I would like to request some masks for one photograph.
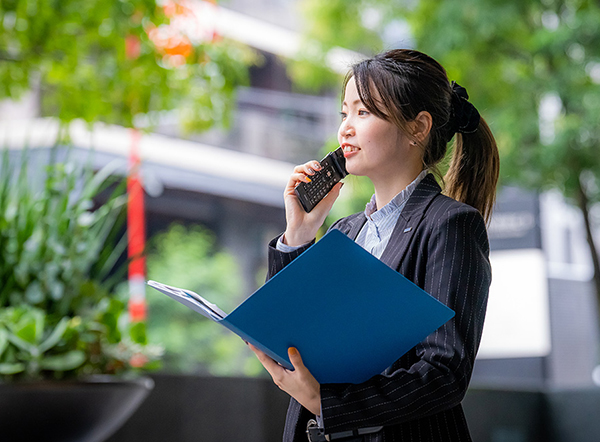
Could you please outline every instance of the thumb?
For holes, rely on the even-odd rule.
[[[290,361],[294,367],[295,369],[304,368],[304,365],[301,357],[298,351],[295,347],[290,347],[288,350],[288,354]]]

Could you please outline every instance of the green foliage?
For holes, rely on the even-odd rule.
[[[13,352],[12,358],[8,357],[9,362],[0,362],[0,375],[10,375],[25,372],[30,376],[37,377],[41,370],[64,371],[72,370],[82,365],[85,360],[85,354],[81,350],[69,349],[54,355],[50,353],[54,348],[59,346],[60,342],[65,334],[73,334],[72,322],[65,317],[60,320],[53,329],[45,326],[46,318],[43,310],[29,307],[9,308],[2,311],[0,315],[0,354]],[[9,348],[10,343],[13,347]]]
[[[600,157],[598,150],[600,131],[598,117],[600,109],[600,4],[589,0],[507,0],[420,0],[393,4],[388,0],[333,0],[326,2],[304,0],[300,3],[310,24],[305,37],[326,48],[336,45],[372,54],[374,48],[372,30],[376,30],[383,41],[386,25],[395,22],[409,23],[418,49],[433,56],[446,67],[450,79],[466,86],[473,102],[488,121],[497,139],[501,156],[501,180],[539,189],[557,188],[570,198],[578,194],[581,179],[587,183],[584,187],[592,201],[599,201]],[[561,111],[540,131],[541,104],[549,97],[557,97]],[[296,76],[298,80],[318,89],[321,75],[307,63],[303,69],[313,72]],[[371,15],[377,10],[378,26],[366,27],[364,17]],[[323,70],[322,56],[313,58]],[[320,85],[329,84],[326,78]]]
[[[368,11],[376,13],[382,10],[377,1],[367,0],[304,0],[299,3],[300,12],[305,18],[306,27],[304,32],[302,45],[299,53],[295,59],[288,61],[288,71],[298,89],[314,92],[326,87],[339,90],[342,77],[337,73],[332,72],[327,66],[327,54],[333,47],[340,47],[354,50],[361,53],[370,54],[380,51],[383,47],[381,38],[377,31],[365,25],[360,18]]]
[[[329,47],[339,46],[364,52],[373,52],[381,49],[381,39],[375,31],[366,27],[360,19],[372,5],[373,1],[339,1],[335,0],[326,2],[318,0],[304,0],[300,5],[300,9],[305,16],[311,19],[307,21],[306,32],[311,38]]]
[[[467,86],[474,102],[490,122],[499,141],[502,157],[502,174],[504,179],[541,189],[551,187],[561,189],[567,197],[577,195],[581,175],[591,171],[596,180],[600,175],[600,158],[597,154],[600,137],[597,120],[600,89],[596,66],[600,60],[600,38],[597,32],[600,15],[600,6],[595,2],[579,0],[553,1],[472,1],[466,2],[427,0],[421,2],[409,18],[413,24],[419,47],[434,56],[447,67],[451,77]],[[558,97],[561,108],[548,135],[540,136],[540,102],[547,96]]]
[[[20,161],[13,161],[5,149],[0,170],[0,279],[3,283],[0,289],[0,378],[10,379],[15,378],[70,377],[96,373],[119,373],[131,368],[129,360],[117,357],[115,347],[127,347],[136,335],[129,336],[130,328],[126,321],[127,306],[125,301],[112,296],[116,283],[122,279],[124,267],[117,262],[125,246],[122,225],[125,199],[123,185],[114,186],[108,167],[94,175],[92,170],[69,161],[51,164],[43,170],[28,171],[25,151]],[[100,193],[109,194],[107,202],[95,210],[95,199]],[[148,346],[146,359],[156,359],[158,351]]]
[[[62,316],[69,315],[86,308],[90,302],[98,302],[112,286],[99,286],[99,282],[106,278],[125,245],[123,239],[118,247],[109,254],[104,253],[117,234],[118,222],[122,215],[125,201],[123,186],[117,187],[106,204],[94,211],[94,197],[107,188],[109,182],[103,171],[93,178],[90,170],[83,170],[72,162],[51,164],[45,171],[35,171],[32,177],[28,174],[26,161],[22,160],[17,176],[12,178],[10,161],[6,150],[2,166],[0,185],[0,248],[2,252],[3,263],[0,274],[3,284],[0,288],[0,306],[27,304],[53,311]],[[36,190],[34,177],[38,178],[45,175],[42,187]]]
[[[163,364],[165,370],[176,372],[209,373],[215,375],[256,375],[262,372],[260,364],[239,337],[153,289],[147,289],[149,310],[148,335],[150,341],[160,343],[165,349]],[[147,259],[148,278],[194,291],[217,305],[225,312],[231,312],[241,301],[242,284],[234,257],[216,249],[214,237],[210,231],[199,226],[185,227],[174,223],[167,231],[152,238]]]
[[[295,58],[287,60],[287,70],[288,74],[293,80],[293,86],[301,92],[317,93],[323,89],[329,87],[334,87],[341,85],[341,76],[333,72],[327,67],[326,58],[326,47],[319,45],[314,42],[307,41],[302,43],[299,52]]]
[[[164,8],[158,6],[154,0],[52,0],[1,0],[0,5],[0,97],[17,98],[32,86],[40,86],[43,115],[58,116],[64,123],[79,117],[91,123],[98,120],[133,127],[136,115],[179,107],[182,111],[182,123],[187,130],[204,129],[214,123],[227,123],[231,110],[235,85],[247,82],[247,65],[253,62],[252,51],[227,40],[190,42],[186,36],[168,27],[169,21]],[[177,35],[171,41],[159,36],[159,31]]]

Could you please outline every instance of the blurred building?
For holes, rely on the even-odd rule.
[[[582,216],[579,210],[567,203],[558,192],[538,194],[511,187],[501,189],[489,231],[493,277],[484,332],[473,378],[473,384],[528,388],[579,388],[594,385],[593,373],[598,363],[599,334],[598,321],[598,308],[592,279],[593,269]]]

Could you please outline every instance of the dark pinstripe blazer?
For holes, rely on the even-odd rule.
[[[455,317],[399,359],[382,373],[361,384],[321,384],[322,410],[326,434],[364,427],[385,426],[379,433],[364,436],[365,441],[389,442],[398,441],[442,442],[471,440],[460,402],[467,389],[482,331],[491,276],[488,240],[484,221],[478,210],[443,195],[431,173],[417,186],[403,210],[380,260],[399,272],[456,312]],[[284,431],[284,442],[306,442],[306,421],[315,416],[291,398]],[[274,239],[269,246],[269,278],[304,251],[305,247],[290,253],[277,252]],[[354,240],[367,219],[362,212],[337,221],[332,227],[338,229]]]

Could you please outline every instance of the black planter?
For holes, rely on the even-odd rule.
[[[26,442],[30,441],[61,442],[100,442],[105,440],[121,426],[134,412],[152,389],[155,383],[149,378],[141,378],[134,380],[119,380],[106,376],[87,381],[28,382],[9,384],[0,384],[0,439],[4,442]]]
[[[135,441],[158,442],[281,442],[289,396],[275,385],[270,378],[233,378],[186,375],[152,374],[156,386],[147,399],[134,414],[107,442],[130,442]]]

